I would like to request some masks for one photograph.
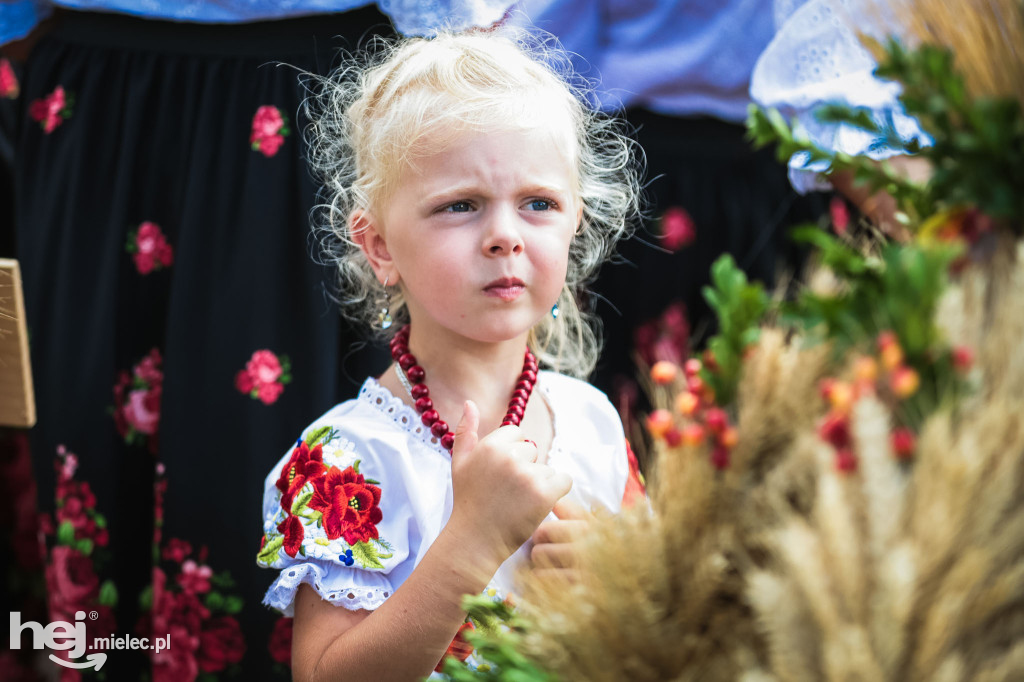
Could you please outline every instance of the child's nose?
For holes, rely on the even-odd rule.
[[[514,210],[499,208],[494,211],[488,221],[488,225],[484,243],[484,250],[489,255],[504,255],[521,253],[525,247],[522,236],[517,224],[518,217]]]

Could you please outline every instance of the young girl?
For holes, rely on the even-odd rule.
[[[393,364],[381,377],[367,379],[356,399],[338,405],[313,423],[267,477],[260,565],[281,570],[263,602],[294,617],[293,672],[295,680],[413,680],[430,674],[466,626],[461,597],[486,591],[497,600],[510,594],[515,570],[528,562],[537,571],[570,572],[573,561],[572,543],[585,529],[590,508],[620,509],[630,476],[625,439],[616,412],[601,392],[558,371],[584,376],[593,368],[596,337],[574,300],[576,292],[594,272],[637,207],[637,185],[631,146],[608,119],[594,116],[556,73],[517,42],[492,33],[408,40],[353,79],[349,72],[328,82],[321,115],[313,127],[315,157],[332,197],[326,213],[340,243],[337,254],[345,308],[390,335]]]

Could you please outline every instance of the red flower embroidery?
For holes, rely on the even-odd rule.
[[[163,375],[161,367],[162,359],[158,350],[154,349],[135,366],[131,374],[122,371],[114,388],[114,400],[113,415],[118,432],[128,444],[147,444],[151,453],[156,454],[162,394],[162,383]]]
[[[173,250],[159,226],[151,221],[142,222],[136,231],[129,233],[125,249],[132,254],[138,272],[143,275],[168,267],[173,264]]]
[[[14,99],[18,97],[20,92],[20,87],[12,66],[8,59],[4,58],[0,60],[0,97]]]
[[[284,138],[290,134],[287,117],[276,107],[269,105],[265,105],[258,108],[253,118],[250,139],[250,145],[254,151],[258,151],[268,157],[274,156],[284,142]]]
[[[40,123],[45,133],[49,134],[66,119],[71,117],[73,105],[73,97],[65,92],[62,86],[57,86],[51,94],[44,98],[31,103],[29,113],[32,118]]]
[[[194,560],[188,559],[182,563],[181,572],[177,577],[177,581],[181,586],[184,591],[196,594],[204,594],[210,591],[211,587],[210,579],[213,575],[212,570],[209,566],[197,564]]]
[[[674,252],[692,243],[696,237],[696,232],[693,220],[685,210],[679,207],[671,207],[663,214],[661,224],[661,245]]]
[[[291,653],[293,633],[293,618],[281,617],[275,623],[269,640],[268,647],[271,658],[276,662],[289,666],[291,665]]]
[[[241,392],[268,405],[273,403],[280,397],[285,385],[291,382],[290,363],[287,356],[283,355],[279,357],[269,350],[263,349],[254,352],[244,368],[237,373],[235,379],[236,388]]]
[[[382,513],[378,505],[381,494],[380,488],[365,482],[365,478],[351,466],[342,471],[332,466],[325,476],[314,481],[314,494],[308,506],[322,513],[324,528],[328,539],[335,539],[342,536],[349,545],[379,538],[376,526],[382,519]]]
[[[476,629],[472,622],[467,620],[459,629],[444,655],[435,667],[435,672],[442,672],[446,660],[450,657],[454,658],[461,662],[465,661],[473,651],[473,647],[465,638],[465,632]]]
[[[300,442],[293,452],[288,462],[283,466],[276,486],[282,493],[281,505],[286,513],[290,514],[294,497],[307,482],[324,476],[326,472],[326,467],[323,463],[322,446],[318,443],[311,451],[306,442]]]
[[[284,535],[284,542],[283,546],[287,554],[294,558],[297,554],[304,538],[304,529],[301,520],[296,516],[290,514],[277,526],[277,530]]]

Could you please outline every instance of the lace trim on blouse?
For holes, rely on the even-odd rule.
[[[321,598],[336,606],[343,606],[350,610],[373,610],[380,606],[391,594],[391,588],[375,586],[351,586],[340,589],[326,589],[323,583],[328,570],[316,563],[301,563],[284,568],[269,589],[262,603],[280,610],[287,616],[293,615],[295,596],[300,585],[304,583],[313,587]]]
[[[396,426],[409,433],[416,436],[425,444],[441,452],[448,454],[439,441],[422,422],[418,413],[400,398],[393,395],[390,390],[383,386],[373,378],[369,378],[364,383],[358,395],[359,399],[390,418]],[[538,380],[536,385],[552,418],[552,441],[549,449],[548,460],[557,453],[561,454],[563,450],[559,437],[560,432],[558,414],[551,408],[552,400],[550,382],[544,379],[545,371],[538,373]]]

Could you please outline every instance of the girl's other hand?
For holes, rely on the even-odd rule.
[[[537,461],[538,453],[536,445],[523,439],[518,426],[502,426],[481,439],[478,435],[479,411],[473,401],[467,401],[456,431],[452,454],[453,510],[446,530],[458,534],[496,568],[527,540],[555,505],[571,488],[573,482],[569,476]]]
[[[533,570],[537,575],[557,577],[574,583],[578,576],[578,543],[587,533],[593,518],[592,513],[579,504],[567,498],[563,498],[557,502],[552,510],[557,518],[543,521],[533,534],[534,545],[531,552],[531,559]]]

